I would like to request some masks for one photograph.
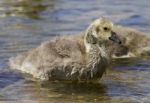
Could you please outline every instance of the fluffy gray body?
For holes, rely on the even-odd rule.
[[[30,51],[17,56],[16,58],[12,58],[10,59],[10,63],[11,67],[15,69],[20,70],[23,72],[31,74],[36,78],[40,78],[42,80],[78,80],[85,81],[98,78],[101,78],[103,73],[105,72],[106,66],[109,65],[110,58],[104,51],[104,55],[103,52],[98,45],[92,45],[88,54],[86,54],[85,47],[83,41],[75,40],[73,40],[70,38],[61,37],[51,41],[46,42],[42,44],[38,47]]]
[[[105,71],[110,62],[111,58],[111,53],[113,48],[107,45],[110,38],[112,32],[111,30],[112,26],[113,26],[111,21],[105,18],[101,18],[96,20],[89,26],[89,27],[86,31],[86,32],[83,39],[81,36],[70,36],[58,37],[56,38],[41,44],[40,46],[36,48],[22,54],[20,54],[16,57],[10,59],[10,66],[11,68],[19,70],[25,73],[29,73],[30,74],[34,76],[32,77],[38,78],[42,80],[48,80],[79,81],[88,81],[93,80],[100,79]]]

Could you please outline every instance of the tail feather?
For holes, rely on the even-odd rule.
[[[11,69],[15,69],[19,70],[21,67],[27,55],[27,53],[22,53],[24,54],[19,55],[16,57],[11,57],[9,60],[9,65]]]

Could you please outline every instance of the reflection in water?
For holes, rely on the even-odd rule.
[[[7,100],[12,100],[10,99],[17,100],[21,100],[19,99],[25,100],[42,101],[57,101],[58,103],[58,100],[65,102],[66,101],[88,101],[88,102],[92,101],[96,101],[100,100],[102,101],[107,99],[108,101],[109,99],[109,98],[106,94],[106,89],[107,89],[105,85],[97,83],[98,84],[87,84],[83,83],[80,84],[64,83],[55,82],[43,83],[42,84],[38,82],[26,81],[19,81],[7,87],[0,91],[0,95],[2,96],[2,98],[0,97],[0,99]]]
[[[78,95],[76,94],[83,94],[88,95],[93,94],[100,95],[104,95],[106,90],[105,91],[106,87],[106,86],[102,84],[98,83],[67,83],[63,82],[65,83],[61,82],[44,82],[46,83],[42,83],[41,86],[42,88],[53,89],[52,91],[58,92],[59,93],[71,95],[74,94]]]
[[[59,103],[61,100],[61,103],[68,103],[72,102],[85,103],[93,103],[91,102],[97,103],[101,102],[112,103],[141,103],[137,101],[139,96],[140,98],[141,94],[138,94],[141,92],[139,88],[135,88],[137,87],[134,85],[127,85],[126,83],[122,83],[116,80],[108,75],[109,79],[108,78],[101,81],[101,83],[73,83],[53,82],[42,82],[44,83],[39,82],[35,82],[28,80],[21,80],[10,85],[0,90],[0,100],[13,101],[21,101],[26,100],[34,102],[47,103]],[[145,98],[149,98],[146,96],[145,94]],[[135,96],[131,96],[133,95],[133,92]],[[135,84],[134,82],[131,83]],[[145,92],[141,93],[144,94]]]
[[[54,1],[52,0],[49,2],[44,1],[46,0],[3,0],[1,1],[0,2],[0,15],[5,17],[6,16],[20,16],[27,17],[33,19],[39,19],[41,18],[39,14],[44,11],[49,7],[49,8],[53,8],[54,4],[53,5]]]

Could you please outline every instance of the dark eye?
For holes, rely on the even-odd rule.
[[[96,32],[99,32],[100,30],[100,28],[96,28]]]
[[[109,28],[107,27],[102,28],[105,30],[103,31],[109,31]]]

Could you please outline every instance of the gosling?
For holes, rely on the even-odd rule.
[[[149,57],[150,55],[150,36],[147,32],[147,34],[134,29],[129,28],[120,26],[115,26],[113,27],[113,31],[115,31],[119,36],[122,41],[122,45],[121,45],[117,47],[116,48],[114,53],[114,57],[117,58],[122,58],[127,57],[125,58],[136,57]]]
[[[84,40],[78,39],[71,37],[58,37],[52,40],[43,43],[38,47],[29,51],[19,55],[16,57],[10,58],[10,67],[17,70],[21,71],[24,73],[28,73],[32,75],[34,77],[39,79],[43,81],[48,81],[46,80],[53,81],[57,80],[60,81],[88,81],[100,79],[105,71],[107,67],[110,63],[112,51],[113,47],[108,46],[108,45],[110,41],[118,45],[122,42],[120,40],[116,33],[112,31],[113,24],[109,19],[102,17],[98,19],[97,19],[88,27],[84,36]]]

